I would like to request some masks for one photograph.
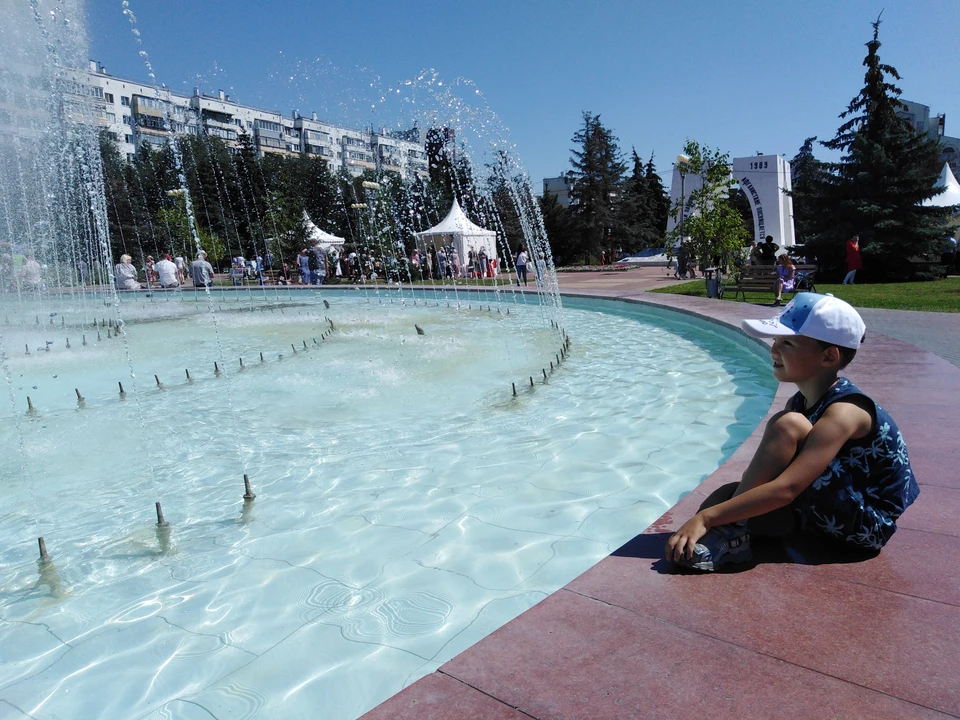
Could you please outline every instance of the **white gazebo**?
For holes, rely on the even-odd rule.
[[[465,266],[468,251],[472,249],[477,253],[483,248],[489,260],[498,258],[497,247],[497,232],[483,228],[470,221],[463,212],[456,198],[454,198],[453,204],[447,216],[437,225],[427,230],[415,234],[418,240],[417,245],[422,252],[427,252],[431,246],[444,247],[451,245],[459,258],[461,267]]]
[[[948,163],[944,163],[943,169],[937,182],[937,186],[944,186],[944,190],[937,195],[924,201],[921,205],[929,207],[947,207],[960,205],[960,184],[954,176]]]
[[[324,231],[314,224],[305,210],[303,216],[304,224],[307,230],[308,241],[312,244],[315,240],[317,242],[328,251],[335,247],[339,248],[345,244],[345,239]]]

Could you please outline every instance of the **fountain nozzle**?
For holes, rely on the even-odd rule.
[[[242,498],[247,502],[254,500],[256,498],[256,494],[252,491],[248,475],[244,473],[244,481],[245,493]]]
[[[164,518],[161,506],[161,504],[158,500],[155,504],[156,506],[157,522],[157,526],[162,527],[167,527],[169,524]]]

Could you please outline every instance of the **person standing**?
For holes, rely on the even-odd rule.
[[[187,268],[185,260],[182,255],[177,255],[174,259],[174,263],[177,269],[177,275],[178,283],[182,284],[185,282],[187,273]]]
[[[319,243],[315,241],[310,251],[309,264],[311,275],[311,284],[319,286],[323,286],[327,272],[327,255],[325,250]]]
[[[303,248],[298,256],[298,266],[301,284],[306,285],[310,283],[311,275],[309,265],[310,261],[309,254],[306,248]]]
[[[847,273],[843,280],[843,284],[854,284],[854,280],[857,270],[862,269],[862,259],[859,244],[859,237],[856,235],[846,242],[846,261]]]
[[[524,244],[520,243],[516,257],[515,263],[517,274],[517,285],[520,286],[521,278],[525,287],[527,284],[527,265],[528,257]]]
[[[157,275],[155,269],[155,263],[154,258],[150,255],[148,255],[145,262],[145,276],[147,288],[151,288],[153,284],[157,282]]]

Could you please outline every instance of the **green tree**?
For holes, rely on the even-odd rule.
[[[731,191],[735,182],[731,170],[729,154],[703,146],[692,140],[686,143],[683,151],[689,158],[687,176],[698,176],[699,184],[692,181],[686,194],[685,208],[682,214],[680,201],[670,210],[679,223],[668,235],[668,251],[682,242],[690,263],[696,262],[702,265],[729,265],[742,250],[749,235],[736,208],[730,203]]]
[[[663,184],[662,179],[656,171],[653,152],[650,157],[645,167],[646,192],[652,227],[647,239],[648,247],[659,246],[665,234],[671,205],[669,196]]]
[[[864,86],[840,117],[845,120],[832,140],[823,143],[826,148],[843,152],[840,162],[828,164],[821,193],[828,225],[811,242],[819,263],[828,271],[843,269],[845,240],[858,233],[868,276],[877,279],[902,279],[913,276],[911,258],[932,256],[938,253],[946,228],[946,209],[922,207],[922,202],[936,194],[935,185],[940,169],[938,140],[918,132],[895,114],[906,106],[898,99],[902,91],[893,83],[901,78],[894,67],[880,62],[879,19],[873,25],[873,37],[866,45]]]
[[[560,204],[557,195],[549,192],[544,192],[539,201],[545,231],[552,250],[559,264],[567,264],[570,258],[566,253],[566,249],[574,246],[576,242],[576,230],[573,224],[573,219],[569,210]]]
[[[621,159],[617,138],[601,123],[600,116],[584,111],[582,127],[574,134],[572,140],[577,146],[571,150],[571,165],[573,169],[567,174],[573,185],[571,193],[573,204],[571,208],[578,232],[575,243],[570,248],[559,248],[568,259],[581,258],[585,259],[599,253],[600,248],[608,246],[613,238],[614,229],[618,229],[616,209],[622,188],[626,168]]]
[[[632,153],[633,169],[631,175],[624,183],[622,197],[617,209],[618,226],[614,231],[614,238],[618,240],[624,250],[631,252],[642,248],[662,246],[670,204],[663,187],[662,182],[654,167],[652,154],[645,166],[634,149]]]
[[[822,190],[826,181],[824,164],[814,156],[813,144],[818,139],[814,136],[806,139],[796,155],[791,161],[791,188],[795,233],[798,243],[804,244],[816,237],[829,227],[829,223],[825,223]]]

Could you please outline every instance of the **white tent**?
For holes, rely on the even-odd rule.
[[[926,200],[922,204],[923,206],[946,207],[960,205],[960,184],[954,176],[948,163],[944,163],[943,170],[936,184],[938,186],[944,186],[945,188],[942,192],[935,196]]]
[[[314,224],[308,214],[304,210],[304,223],[308,232],[308,239],[311,244],[316,241],[328,251],[335,246],[339,247],[345,245],[345,239],[326,232],[321,229]]]
[[[461,267],[465,267],[468,252],[471,248],[477,254],[482,246],[488,259],[497,258],[497,232],[483,228],[470,221],[463,212],[456,198],[454,198],[453,204],[448,214],[439,224],[425,231],[416,233],[418,240],[417,244],[421,252],[427,252],[432,245],[438,248],[452,245],[460,260]]]

